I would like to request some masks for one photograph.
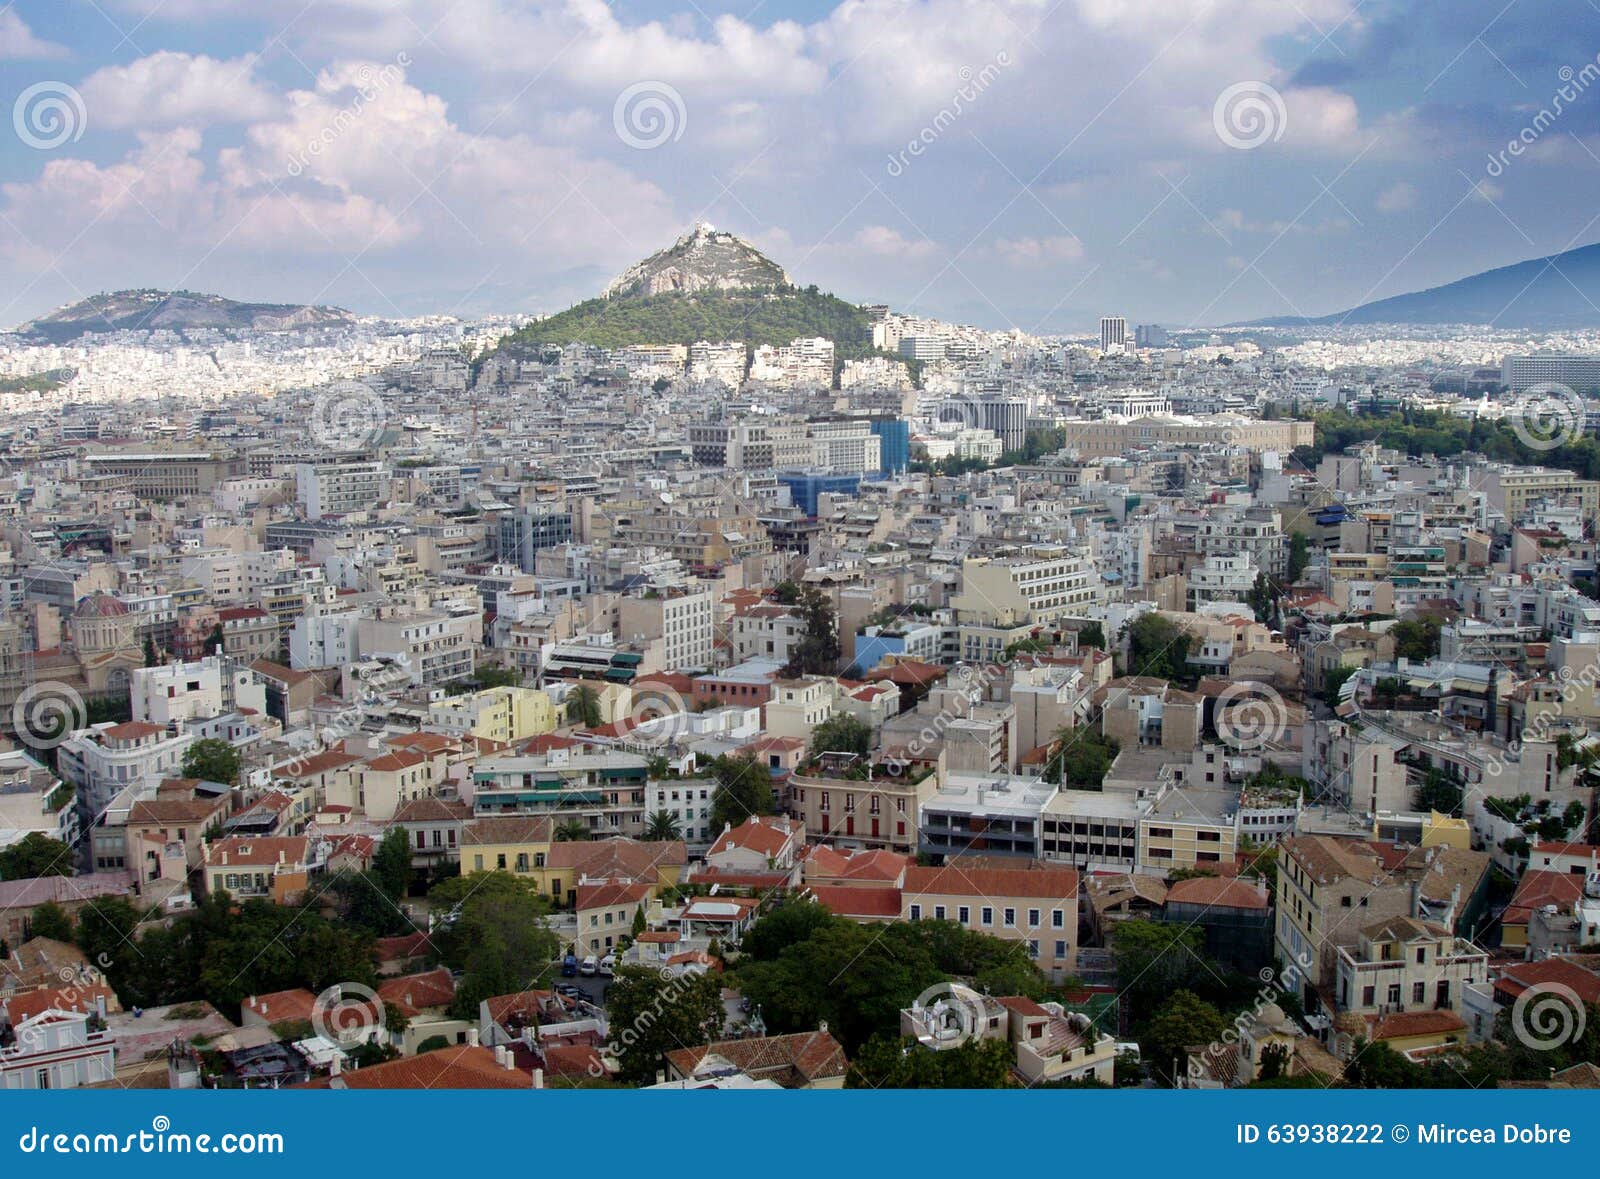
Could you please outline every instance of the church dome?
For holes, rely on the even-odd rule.
[[[120,617],[130,613],[129,606],[109,593],[97,592],[86,596],[77,603],[74,613],[74,618],[85,619]]]

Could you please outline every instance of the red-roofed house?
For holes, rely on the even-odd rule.
[[[802,823],[779,816],[752,816],[736,827],[726,826],[705,856],[706,865],[720,870],[733,872],[754,871],[794,871],[797,880],[800,855],[805,843],[805,830]]]
[[[1020,861],[1016,867],[968,867],[956,856],[943,867],[933,868],[914,866],[907,869],[901,891],[903,920],[952,920],[965,928],[1009,940],[1024,941],[1032,960],[1054,981],[1061,981],[1072,971],[1076,950],[1079,875],[1075,870],[1037,862]]]

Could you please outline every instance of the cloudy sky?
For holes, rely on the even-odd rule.
[[[199,289],[248,299],[331,302],[379,315],[554,311],[595,292],[618,271],[702,219],[750,237],[803,283],[944,318],[1036,331],[1085,329],[1102,312],[1183,326],[1278,314],[1319,314],[1600,239],[1600,7],[1587,0],[779,0],[25,0],[0,7],[0,88],[13,119],[0,133],[0,325],[8,326],[94,291],[136,286]]]

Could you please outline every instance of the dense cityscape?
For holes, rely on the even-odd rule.
[[[1432,82],[1377,101],[1354,78],[1405,74],[1395,11],[1278,13],[1109,16],[1092,5],[848,3],[818,21],[798,12],[639,17],[618,4],[487,0],[468,15],[321,0],[243,58],[209,57],[212,16],[142,11],[113,50],[59,14],[0,8],[0,58],[54,75],[11,96],[23,162],[0,165],[0,1090],[187,1090],[269,1106],[254,1090],[519,1090],[520,1100],[602,1102],[604,1090],[1066,1090],[1050,1100],[1214,1109],[1191,1091],[1473,1090],[1495,1126],[1416,1121],[1416,1145],[1572,1145],[1558,1091],[1600,1089],[1600,305],[1593,219],[1567,242],[1569,175],[1600,58],[1504,99],[1525,127],[1470,131],[1478,53],[1512,34],[1492,20]],[[1073,22],[1085,70],[1139,40],[1230,65],[1066,95],[1034,55]],[[1225,1126],[1237,1147],[1369,1130],[1404,1144],[1413,1118]],[[538,111],[484,97],[545,84],[528,62],[460,63],[572,34]],[[971,39],[961,63],[875,48],[938,11]],[[1467,182],[1442,198],[1400,164],[1408,152]],[[1110,101],[1064,146],[1035,121]],[[1526,144],[1548,209],[1506,194]],[[1320,190],[1298,213],[1252,205],[1309,177]],[[1442,142],[1490,143],[1470,176]],[[687,63],[678,86],[648,75],[675,54]]]

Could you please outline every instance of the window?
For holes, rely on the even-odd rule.
[[[1035,908],[1028,909],[1028,922],[1029,928],[1037,928],[1041,922],[1040,910]]]
[[[1362,997],[1362,1006],[1367,1007],[1375,1006],[1375,987],[1370,985],[1363,988]]]
[[[912,904],[909,909],[909,916],[912,921],[921,920],[921,906],[918,904]]]
[[[958,917],[959,923],[965,926],[970,923],[970,907],[964,905],[958,907]]]
[[[982,907],[981,914],[981,923],[985,926],[992,926],[994,919],[994,912],[993,907]]]
[[[1387,993],[1387,1002],[1391,1005],[1398,1006],[1401,1001],[1401,985],[1397,983],[1389,985]]]
[[[1067,953],[1067,942],[1063,940],[1056,940],[1054,944],[1054,956],[1058,959],[1066,958]]]
[[[497,869],[504,870],[507,866],[507,859],[506,855],[502,853],[497,855]]]
[[[1037,960],[1039,956],[1040,946],[1039,941],[1030,939],[1027,943],[1029,958]]]
[[[1412,993],[1412,1002],[1415,1004],[1421,1004],[1425,1002],[1426,998],[1426,984],[1420,981],[1413,984]]]
[[[1064,928],[1064,911],[1061,909],[1053,909],[1051,923],[1053,928],[1059,929]]]
[[[1416,962],[1419,964],[1425,964],[1426,958],[1426,947],[1419,947],[1416,951]]]
[[[1004,909],[1004,926],[1010,928],[1014,928],[1016,924],[1016,909],[1008,907]]]
[[[474,855],[474,869],[480,871],[484,869],[484,859],[482,855]]]
[[[943,905],[936,905],[934,911],[934,916],[936,920],[942,921],[946,919],[946,907]]]

